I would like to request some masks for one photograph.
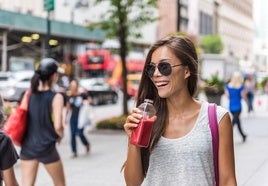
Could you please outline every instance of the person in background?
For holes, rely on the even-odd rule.
[[[67,97],[66,111],[65,124],[70,123],[71,139],[71,147],[72,153],[70,157],[72,158],[76,158],[78,154],[77,153],[76,135],[80,136],[81,141],[85,147],[87,155],[89,153],[90,149],[90,144],[87,138],[85,137],[84,132],[84,128],[78,128],[78,121],[79,111],[82,105],[83,105],[83,101],[89,101],[90,104],[92,101],[90,96],[89,96],[85,93],[80,93],[78,89],[79,85],[78,80],[75,79],[70,82],[70,88]],[[69,122],[68,121],[68,115],[71,110],[71,114]]]
[[[55,186],[65,186],[65,179],[63,165],[56,147],[56,143],[60,143],[60,142],[64,135],[62,118],[63,106],[64,103],[62,94],[53,92],[53,86],[57,81],[60,70],[56,61],[51,58],[43,58],[41,61],[31,80],[31,92],[28,105],[28,114],[26,131],[22,142],[20,156],[21,161],[22,181],[22,186],[30,186],[35,184],[39,163],[43,163],[45,168],[52,179]]]
[[[245,91],[247,100],[248,112],[249,113],[254,111],[253,106],[254,97],[255,93],[256,85],[254,78],[254,76],[253,75],[249,75],[246,79],[244,83]]]
[[[225,86],[225,93],[229,99],[229,109],[232,115],[232,123],[233,127],[236,123],[240,134],[242,137],[242,141],[245,142],[247,137],[247,136],[242,129],[240,118],[240,116],[242,109],[242,99],[245,99],[246,101],[245,94],[243,83],[243,79],[241,73],[236,71],[237,72],[233,72],[230,82]]]
[[[15,175],[13,166],[17,161],[19,157],[10,138],[5,134],[1,131],[4,122],[6,117],[5,114],[4,108],[4,104],[1,94],[0,97],[0,186],[2,186],[4,181],[5,186],[18,186],[18,183],[16,178]]]
[[[198,59],[194,44],[187,37],[181,36],[169,36],[156,42],[150,49],[147,56],[142,74],[137,100],[137,106],[141,104],[145,98],[152,99],[157,110],[156,117],[148,148],[139,147],[129,143],[127,157],[124,167],[124,174],[126,185],[161,185],[172,186],[181,185],[185,186],[194,185],[200,185],[213,186],[215,183],[215,174],[213,161],[212,138],[209,126],[208,109],[209,104],[205,101],[199,101],[195,99],[195,94],[197,89],[198,73]],[[230,117],[227,110],[220,106],[217,106],[217,115],[219,134],[219,185],[223,185],[236,186],[233,141],[233,133]],[[128,138],[130,138],[133,130],[137,127],[142,117],[141,112],[135,107],[126,120],[124,126]]]

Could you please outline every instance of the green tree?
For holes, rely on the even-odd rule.
[[[223,48],[223,44],[221,39],[220,36],[216,35],[204,35],[206,36],[202,36],[201,40],[201,44],[204,51],[206,53],[218,54],[222,52]]]
[[[141,37],[140,28],[146,24],[154,21],[157,19],[154,15],[154,10],[157,5],[157,0],[108,0],[110,1],[104,0],[96,0],[96,5],[103,2],[110,3],[109,9],[105,13],[105,14],[101,16],[101,20],[98,22],[89,24],[89,28],[100,28],[107,32],[106,33],[107,38],[117,38],[120,44],[119,53],[121,58],[122,66],[123,97],[123,114],[128,114],[127,103],[127,79],[126,58],[129,48],[128,42],[128,38],[132,36],[132,37],[136,38]]]

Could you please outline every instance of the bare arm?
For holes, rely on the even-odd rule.
[[[64,134],[63,132],[62,115],[64,102],[63,97],[61,94],[57,93],[53,99],[52,106],[52,110],[54,118],[54,127],[56,132],[59,136],[60,140],[62,139]]]
[[[246,93],[247,92],[244,88],[241,92],[241,96],[244,101],[247,102],[247,98]]]
[[[136,146],[129,143],[128,148],[127,159],[125,163],[124,172],[125,181],[127,186],[136,186],[141,185],[142,182],[144,178],[142,168],[141,156],[140,152],[140,148]],[[129,138],[130,138],[133,128],[137,127],[138,126],[137,124],[140,120],[142,115],[138,114],[138,109],[133,109],[133,110],[132,114],[128,116],[126,122],[124,126],[125,131],[127,134]]]
[[[9,167],[11,168],[2,171],[3,175],[3,178],[5,186],[18,186],[18,183],[16,179],[13,167]]]
[[[70,111],[71,107],[69,102],[66,103],[66,107],[65,120],[65,124],[68,124],[68,115]]]
[[[236,181],[235,170],[234,149],[233,140],[233,130],[230,117],[229,114],[226,114],[221,121],[219,125],[219,181],[219,185],[226,186],[235,186],[237,185]]]
[[[130,144],[129,145],[128,150],[127,159],[125,163],[124,174],[125,181],[127,186],[140,186],[143,181],[144,177],[142,171],[142,165],[141,161],[140,148],[134,145]]]

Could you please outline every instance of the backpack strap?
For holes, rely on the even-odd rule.
[[[218,125],[217,119],[216,108],[217,107],[216,104],[212,104],[210,103],[208,107],[209,124],[211,132],[212,137],[213,153],[214,168],[215,176],[215,185],[218,186],[219,184],[219,175],[218,164],[218,160],[219,142]]]

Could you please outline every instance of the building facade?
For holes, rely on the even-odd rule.
[[[232,55],[243,61],[249,61],[251,64],[253,60],[253,54],[254,32],[253,8],[252,0],[237,1],[235,0],[222,0],[221,2],[219,1],[218,29],[218,33],[221,37],[224,43],[225,48],[223,53],[227,55]]]
[[[182,0],[160,0],[159,7],[160,20],[158,25],[157,36],[159,38],[171,33],[178,32],[176,31],[186,32],[199,38],[203,35],[212,34],[216,34],[220,35],[224,45],[223,55],[232,55],[240,60],[252,62],[253,58],[254,25],[253,18],[253,7],[252,0],[239,1],[233,0],[190,0],[186,1]],[[179,23],[178,19],[182,20]]]
[[[254,0],[254,18],[256,31],[255,33],[254,50],[255,56],[254,60],[258,68],[258,70],[266,73],[266,76],[268,76],[268,14],[267,9],[268,5],[268,1],[264,0]]]
[[[252,0],[237,1],[235,0],[158,0],[158,9],[156,14],[160,19],[156,22],[145,26],[142,30],[142,38],[134,41],[149,45],[154,42],[154,41],[174,32],[188,32],[186,33],[196,36],[199,40],[202,35],[212,34],[216,34],[220,35],[224,45],[223,55],[232,55],[240,60],[252,62],[253,60],[253,40],[254,36],[253,7]],[[103,3],[104,4],[95,5],[93,0],[55,0],[55,10],[50,13],[50,18],[53,20],[61,21],[72,24],[84,26],[96,21],[100,18],[100,15],[106,11],[109,5],[108,1]],[[46,18],[47,16],[47,12],[43,10],[43,0],[18,0],[11,4],[9,0],[0,0],[0,8],[6,10]]]

